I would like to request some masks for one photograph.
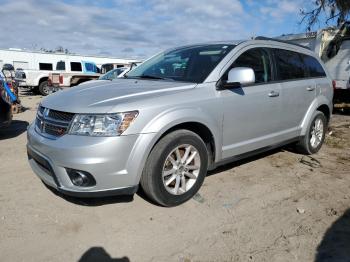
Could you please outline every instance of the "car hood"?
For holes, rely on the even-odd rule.
[[[115,112],[118,105],[158,96],[168,95],[170,93],[175,93],[182,92],[186,90],[194,88],[197,84],[171,81],[157,80],[122,79],[121,79],[117,79],[112,81],[106,80],[91,81],[78,86],[54,93],[44,98],[41,104],[45,107],[60,111],[76,113],[98,113]]]

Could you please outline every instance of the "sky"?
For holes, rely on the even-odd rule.
[[[192,43],[198,43],[208,41],[248,39],[253,36],[261,35],[271,37],[283,34],[305,32],[307,26],[298,24],[301,20],[300,11],[310,1],[300,0],[178,0],[95,0],[66,0],[62,1],[50,0],[0,0],[0,20],[2,29],[0,35],[0,48],[53,49],[59,46],[66,48],[71,52],[87,55],[100,55],[124,58],[146,58],[166,48]]]

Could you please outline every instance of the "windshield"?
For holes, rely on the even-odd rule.
[[[124,70],[127,70],[124,68],[119,68],[112,70],[103,75],[99,77],[99,80],[111,80],[117,78],[119,74],[120,75]]]
[[[209,45],[200,45],[180,48],[173,50],[161,53],[141,64],[126,75],[126,77],[130,77],[150,79],[169,79],[177,81],[200,83],[204,81],[210,73],[223,58],[227,54],[231,51],[234,45],[214,44]]]

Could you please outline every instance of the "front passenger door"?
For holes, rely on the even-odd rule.
[[[223,146],[222,153],[223,159],[237,155],[270,145],[275,142],[279,142],[278,139],[281,103],[279,95],[280,91],[280,84],[270,82],[273,80],[272,73],[272,63],[270,54],[265,48],[253,48],[242,53],[233,63],[230,68],[239,67],[247,67],[252,68],[255,74],[255,83],[237,88],[227,89],[219,91],[222,99],[224,112],[223,127]],[[227,80],[227,75],[224,74],[223,80]]]

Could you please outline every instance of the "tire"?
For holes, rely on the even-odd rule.
[[[308,155],[314,154],[318,152],[322,146],[322,145],[324,141],[327,128],[328,122],[325,116],[322,112],[318,111],[316,111],[313,116],[311,121],[309,125],[305,136],[303,136],[297,145],[297,150],[302,153]],[[320,123],[317,121],[321,121],[322,125],[321,129],[320,127],[320,132],[322,132],[322,134],[316,135],[315,131],[314,133],[315,128],[315,124]],[[312,139],[313,133],[315,138],[314,142],[316,141],[317,143],[313,143]]]
[[[52,93],[52,90],[50,91],[51,88],[48,85],[48,81],[42,81],[39,85],[39,91],[41,95],[46,96]]]
[[[153,148],[146,162],[142,175],[140,183],[142,188],[145,193],[151,200],[160,205],[169,207],[176,206],[185,202],[194,196],[201,186],[207,173],[208,161],[208,154],[206,146],[200,137],[196,134],[187,130],[176,130],[163,137]],[[187,161],[191,161],[187,165]],[[175,161],[178,164],[174,165]]]

